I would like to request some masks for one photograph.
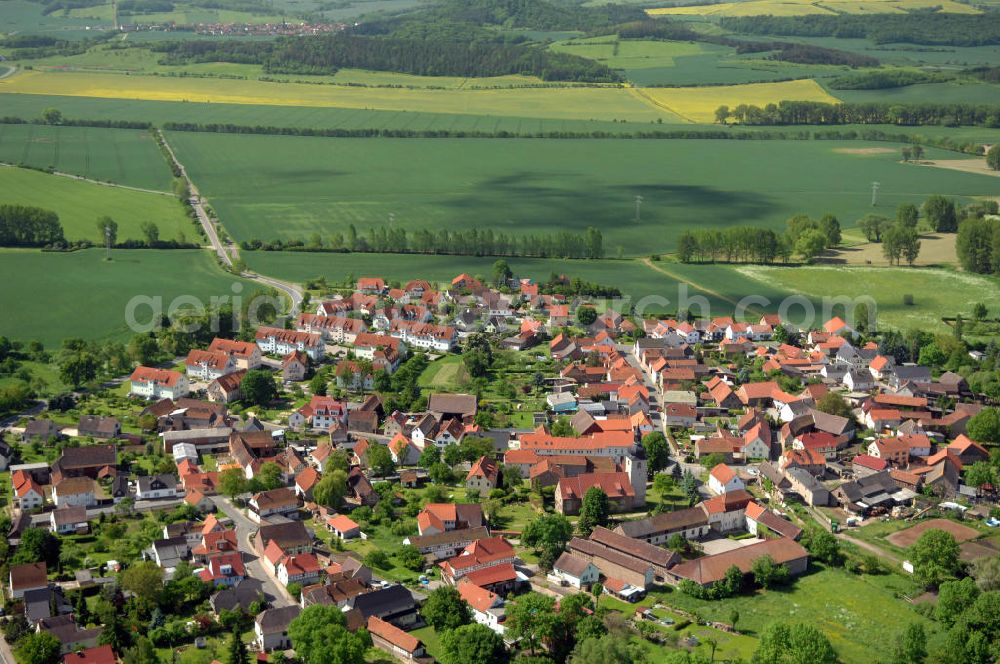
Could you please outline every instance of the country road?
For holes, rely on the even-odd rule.
[[[230,268],[234,266],[234,258],[239,259],[238,249],[235,244],[225,245],[221,242],[215,225],[205,210],[205,200],[188,174],[184,165],[178,160],[174,151],[161,130],[156,130],[172,161],[177,165],[181,175],[188,187],[190,194],[189,202],[194,210],[215,252],[224,265]],[[300,311],[303,295],[302,288],[296,283],[258,274],[251,271],[245,270],[239,274],[245,278],[265,284],[281,291],[289,298],[291,306],[289,315],[294,315]]]
[[[254,550],[250,543],[250,535],[258,530],[258,525],[245,516],[242,510],[227,499],[221,496],[213,496],[211,501],[231,519],[236,530],[238,547],[243,554],[244,562],[248,575],[262,583],[264,592],[273,607],[281,607],[293,604],[294,600],[288,592],[280,586],[276,579],[267,573],[261,560]]]

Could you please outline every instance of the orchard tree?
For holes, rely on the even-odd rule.
[[[510,657],[502,638],[495,632],[487,626],[476,623],[461,626],[455,629],[443,633],[441,637],[441,660],[443,664],[505,664],[509,661]]]
[[[955,577],[960,568],[959,551],[959,545],[952,534],[940,529],[931,529],[924,532],[917,541],[909,549],[909,556],[914,569],[914,576],[919,583],[927,588],[936,588],[946,581]]]
[[[430,593],[420,612],[425,621],[432,626],[439,633],[455,629],[470,622],[471,616],[468,605],[464,601],[455,587],[447,585],[442,585]]]
[[[837,664],[838,657],[826,636],[818,629],[810,625],[799,623],[790,624],[782,622],[776,622],[768,625],[762,632],[757,650],[754,652],[752,660],[755,664]]]
[[[383,477],[392,473],[395,469],[395,464],[392,459],[391,454],[387,446],[379,444],[374,444],[370,446],[367,454],[369,467],[378,475]]]
[[[337,469],[324,475],[316,485],[313,490],[313,496],[316,502],[319,504],[332,509],[338,508],[346,492],[347,486],[347,474],[344,470]]]
[[[521,543],[525,546],[533,548],[539,557],[539,564],[549,570],[572,536],[572,524],[565,516],[557,513],[546,513],[528,523],[521,534]]]
[[[599,487],[593,486],[588,489],[583,498],[578,525],[580,533],[588,537],[595,527],[607,525],[610,509],[608,495]]]
[[[268,406],[278,395],[276,384],[270,371],[260,369],[247,371],[241,382],[241,390],[244,400],[253,405],[264,407]]]
[[[986,407],[969,419],[967,426],[967,433],[970,438],[979,443],[987,444],[1000,445],[1000,408],[996,407]]]
[[[642,444],[646,453],[648,468],[651,475],[654,475],[667,466],[670,456],[670,451],[668,443],[664,434],[659,431],[653,431],[642,437]]]
[[[363,664],[368,644],[362,634],[348,632],[344,615],[337,606],[314,605],[306,608],[291,622],[288,628],[288,635],[301,661],[311,664]]]

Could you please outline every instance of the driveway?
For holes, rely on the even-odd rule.
[[[237,532],[238,545],[242,553],[246,569],[249,576],[261,582],[265,595],[273,607],[280,607],[287,606],[296,603],[290,594],[266,570],[250,543],[250,536],[258,529],[258,525],[245,516],[237,506],[223,496],[214,496],[210,500],[231,519]]]

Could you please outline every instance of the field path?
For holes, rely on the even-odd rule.
[[[683,283],[687,284],[695,289],[730,303],[735,306],[739,305],[739,300],[721,293],[715,290],[707,288],[693,281],[662,266],[662,264],[657,264],[647,257],[641,259],[641,263],[647,267],[664,275]],[[758,313],[764,312],[754,305],[748,305],[745,310]]]
[[[176,154],[161,130],[157,129],[158,134],[171,159],[179,168],[181,176],[187,183],[190,195],[189,201],[214,249],[220,260],[228,267],[233,267],[234,259],[239,259],[238,247],[234,244],[224,245],[220,240],[215,225],[209,217],[204,207],[206,199],[202,197],[183,164],[177,158]],[[294,315],[300,310],[303,297],[303,290],[299,284],[270,277],[245,270],[240,275],[246,278],[255,280],[273,287],[281,291],[287,295],[290,301],[290,315]]]
[[[631,85],[627,85],[626,88],[631,95],[644,102],[658,109],[667,111],[686,122],[693,123],[697,122],[695,120],[682,114],[676,110],[654,99],[642,91],[641,89]]]
[[[126,185],[87,178],[88,177],[53,170],[44,172],[61,177],[109,187],[129,190],[138,192],[169,196],[175,196],[172,192],[142,188]],[[21,166],[6,162],[0,162],[0,166],[15,168],[24,168]]]

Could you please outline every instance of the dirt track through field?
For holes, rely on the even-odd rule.
[[[714,290],[705,287],[681,275],[671,271],[661,265],[654,263],[649,257],[641,259],[642,264],[651,269],[696,289],[730,303],[735,307],[739,304],[738,300]],[[747,311],[754,311],[759,314],[763,312],[754,305],[750,305],[746,307]]]

